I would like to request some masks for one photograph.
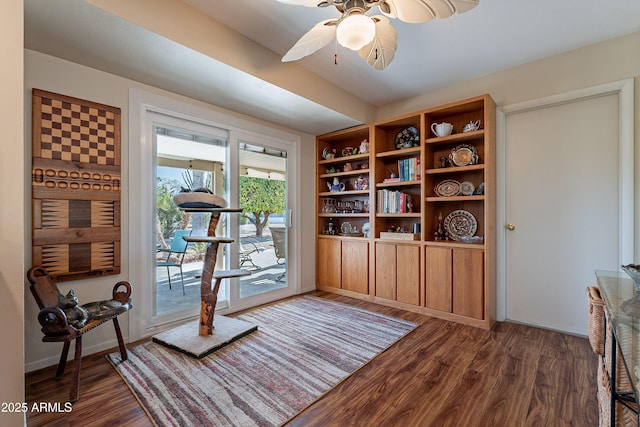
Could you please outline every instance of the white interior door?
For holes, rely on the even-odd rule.
[[[594,283],[594,269],[617,270],[622,258],[620,251],[621,221],[620,127],[619,94],[614,93],[529,110],[507,115],[505,123],[505,227],[506,318],[510,320],[585,335],[587,316],[585,287]]]

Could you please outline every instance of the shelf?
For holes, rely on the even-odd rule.
[[[354,218],[368,218],[370,214],[371,213],[367,212],[365,213],[319,213],[318,215],[319,217],[334,218],[347,218],[345,217]]]
[[[368,169],[357,169],[350,171],[343,172],[327,173],[319,175],[320,178],[328,178],[345,176],[360,175],[369,174],[370,169],[366,168]]]
[[[456,173],[472,171],[485,170],[485,164],[474,164],[476,165],[461,166],[445,167],[446,168],[426,169],[424,174],[430,175],[437,174],[452,173]]]
[[[348,240],[365,241],[370,239],[368,237],[360,236],[350,236],[336,235],[322,234],[318,234],[318,238],[329,239],[334,239],[343,241],[344,240]]]
[[[464,201],[462,202],[471,201],[485,201],[485,195],[473,195],[471,196],[453,196],[449,197],[435,196],[431,196],[424,198],[428,202],[453,202]]]
[[[383,239],[378,237],[374,239],[376,243],[380,242],[381,243],[389,243],[398,244],[398,243],[410,245],[421,245],[423,242],[420,240],[416,240],[394,239]]]
[[[376,154],[376,158],[385,159],[391,159],[413,155],[418,155],[421,151],[421,147],[420,146],[414,147],[390,151],[381,152]]]
[[[359,154],[348,156],[341,157],[337,157],[333,159],[320,160],[318,163],[320,165],[326,165],[337,164],[355,161],[360,160],[369,160],[369,153],[365,153],[363,154]]]
[[[413,180],[411,181],[401,181],[384,183],[384,182],[380,183],[376,183],[376,188],[400,187],[405,186],[411,186],[420,185],[422,181],[420,180]]]
[[[491,196],[495,190],[495,103],[489,95],[481,95],[369,124],[316,136],[316,194],[317,212],[330,203],[362,207],[366,205],[371,212],[355,213],[316,213],[316,288],[335,292],[489,329],[495,321],[495,293],[496,273],[494,240],[495,236],[495,201]],[[475,233],[486,237],[486,242],[468,243],[452,240],[434,240],[434,231],[445,216],[456,210],[465,210],[477,221]],[[484,194],[459,195],[448,197],[438,196],[434,188],[448,179],[485,187]],[[358,229],[369,226],[369,238],[323,234],[331,222],[334,230],[347,222]],[[480,163],[460,166],[446,160],[462,144],[473,145],[477,155],[468,161]],[[358,146],[366,137],[370,142],[368,153],[323,160],[322,151],[331,150],[339,156],[345,148]],[[418,146],[396,149],[398,136],[408,125],[418,129],[420,137],[410,141]],[[457,133],[437,138],[430,128],[432,123],[449,122]],[[386,234],[397,230],[410,232],[417,229],[417,240],[407,240]],[[480,122],[481,130],[462,132],[466,124]],[[368,190],[354,190],[361,187],[359,174],[367,179]],[[406,179],[402,181],[383,182],[392,175]],[[348,191],[330,192],[341,187]],[[459,164],[468,163],[461,158]]]
[[[461,142],[471,140],[479,139],[483,137],[485,132],[483,128],[479,130],[463,133],[458,133],[443,137],[439,137],[429,138],[426,141],[427,144],[439,144],[457,142]]]
[[[376,217],[381,218],[420,218],[422,213],[418,212],[414,212],[412,213],[376,213]]]
[[[345,190],[347,191],[331,192],[322,192],[318,193],[318,196],[323,197],[335,197],[340,196],[361,195],[369,195],[369,190]]]
[[[242,213],[244,209],[240,208],[189,208],[179,207],[180,210],[187,213]]]

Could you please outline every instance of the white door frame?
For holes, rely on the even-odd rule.
[[[503,321],[506,317],[506,258],[506,183],[506,120],[508,115],[554,106],[606,95],[617,94],[619,102],[619,225],[619,264],[634,262],[635,241],[636,243],[634,216],[635,209],[634,178],[635,155],[634,144],[634,79],[626,79],[610,83],[537,99],[499,107],[496,115],[497,133],[496,155],[497,167],[497,228],[497,321]]]
[[[129,340],[134,341],[158,333],[176,324],[150,325],[143,313],[150,308],[151,303],[137,284],[150,283],[154,276],[147,270],[154,253],[152,228],[148,225],[154,208],[149,196],[154,193],[151,180],[147,178],[154,170],[155,154],[153,150],[153,142],[150,138],[148,112],[152,112],[185,119],[228,130],[231,138],[239,134],[245,135],[250,134],[282,142],[291,146],[291,181],[297,184],[299,174],[300,154],[300,136],[224,112],[217,108],[181,101],[131,87],[129,91],[129,152],[128,161],[130,185],[127,199],[129,212],[128,234],[123,241],[129,244],[129,279],[133,285],[132,296],[136,309],[130,311],[129,320]],[[300,224],[300,187],[295,185],[290,194],[289,207],[293,210],[294,224]],[[300,280],[293,276],[288,280],[295,280],[291,288],[291,294],[300,292]],[[299,271],[301,259],[297,258],[289,263],[289,271]],[[292,232],[290,243],[299,247],[299,233]],[[233,312],[244,307],[233,307]]]
[[[285,209],[285,224],[288,229],[287,254],[286,270],[287,274],[287,287],[249,297],[239,298],[238,286],[228,286],[231,308],[235,311],[241,310],[296,294],[301,293],[301,282],[299,278],[301,266],[301,260],[299,256],[300,240],[299,226],[301,218],[298,206],[300,198],[299,193],[298,177],[300,160],[298,147],[294,144],[287,143],[279,139],[252,132],[235,130],[230,133],[230,163],[236,166],[235,171],[239,172],[239,144],[243,142],[278,149],[287,152],[286,182],[287,202]],[[229,219],[230,229],[235,242],[230,245],[230,260],[233,265],[238,265],[239,247],[239,215],[231,215]],[[239,200],[239,173],[226,174],[230,184],[229,195],[229,200]],[[230,310],[221,309],[219,313],[224,314]]]

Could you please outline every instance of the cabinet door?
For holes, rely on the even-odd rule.
[[[396,262],[397,266],[396,283],[397,301],[416,305],[420,305],[420,247],[413,245],[397,245],[396,250]]]
[[[318,239],[317,272],[317,281],[319,285],[340,288],[341,286],[341,243],[339,240],[331,239]]]
[[[484,288],[483,284],[484,270],[484,251],[480,250],[464,249],[453,249],[453,312],[457,314],[478,319],[484,319]]]
[[[342,241],[342,288],[348,290],[364,294],[368,294],[369,268],[369,253],[368,242],[349,241]]]
[[[432,247],[425,247],[425,274],[426,290],[425,301],[427,307],[438,310],[448,312],[452,312],[452,282],[453,278],[452,263],[452,250],[448,248]]]
[[[397,270],[396,259],[396,245],[387,243],[376,243],[376,252],[375,256],[376,262],[376,266],[375,295],[378,297],[394,300],[396,299],[396,274]]]

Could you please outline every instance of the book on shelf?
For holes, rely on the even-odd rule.
[[[400,191],[395,191],[384,189],[380,190],[377,190],[377,212],[383,214],[407,213],[410,212],[409,206],[411,197],[411,195]]]
[[[398,182],[400,181],[400,177],[397,177],[393,178],[385,178],[383,179],[383,183],[387,183]]]
[[[412,181],[419,180],[421,175],[420,172],[420,160],[419,156],[410,158],[397,161],[399,181]]]

